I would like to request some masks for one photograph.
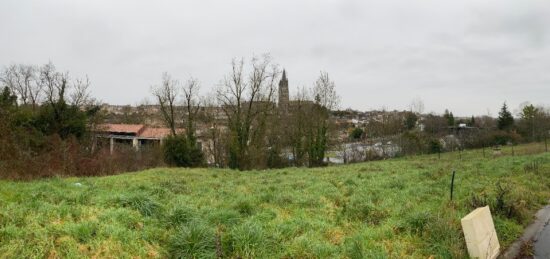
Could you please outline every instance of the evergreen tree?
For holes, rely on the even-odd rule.
[[[6,109],[10,107],[13,107],[17,105],[17,96],[13,95],[9,88],[7,87],[5,87],[0,95],[0,108],[2,109]]]
[[[518,129],[523,135],[528,136],[531,140],[535,140],[537,134],[539,130],[539,124],[542,120],[542,114],[540,109],[531,104],[524,106],[520,114],[521,118],[520,122],[518,124]]]
[[[200,148],[196,145],[196,141],[189,142],[185,135],[171,135],[164,140],[163,150],[165,162],[170,165],[180,167],[196,167],[204,165],[204,157],[202,153]]]
[[[407,130],[411,130],[415,128],[418,120],[418,116],[415,113],[409,112],[405,115],[405,127]]]
[[[453,113],[446,109],[444,114],[443,116],[447,121],[448,126],[452,126],[451,127],[455,125],[455,121]]]
[[[364,133],[364,130],[361,128],[357,127],[353,129],[350,134],[350,139],[354,140],[358,140],[362,138]]]
[[[513,128],[514,124],[514,119],[512,115],[508,110],[506,102],[505,102],[502,107],[500,113],[499,111],[499,116],[497,120],[497,125],[500,130],[510,130]]]

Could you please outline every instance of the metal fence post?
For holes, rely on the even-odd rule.
[[[450,190],[450,198],[451,202],[453,200],[454,184],[455,174],[455,170],[453,170],[452,175]]]

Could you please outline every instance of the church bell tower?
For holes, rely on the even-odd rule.
[[[279,83],[279,97],[278,106],[280,110],[286,111],[288,110],[289,100],[289,95],[288,80],[286,76],[286,72],[287,71],[283,70],[282,77]]]

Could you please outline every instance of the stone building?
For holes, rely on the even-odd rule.
[[[162,128],[148,127],[142,124],[101,124],[96,130],[96,135],[100,141],[98,142],[104,142],[100,140],[107,140],[111,154],[113,153],[116,145],[122,144],[127,145],[131,145],[134,149],[139,150],[141,146],[150,145],[160,145],[164,138],[168,137],[171,133],[169,128]],[[178,132],[183,132],[183,129],[178,129]]]
[[[171,129],[164,127],[152,127],[142,124],[100,124],[95,131],[96,141],[94,145],[103,148],[109,147],[110,153],[113,154],[118,148],[131,146],[138,152],[142,147],[153,146],[159,146],[163,144],[164,139],[171,135]],[[205,154],[206,162],[210,164],[214,163],[216,154],[213,133],[213,129],[201,128],[196,130],[197,144],[203,152]],[[182,128],[176,128],[176,134],[184,134],[186,131]],[[225,131],[227,127],[223,126],[218,126],[217,131]]]
[[[284,69],[283,72],[282,77],[279,83],[279,87],[278,91],[279,97],[278,104],[278,108],[285,112],[287,112],[289,107],[289,93],[288,80],[286,76],[286,72]]]

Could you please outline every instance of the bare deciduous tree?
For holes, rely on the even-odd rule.
[[[328,73],[322,71],[313,88],[313,93],[315,101],[315,106],[310,116],[310,126],[307,134],[308,136],[308,150],[309,166],[319,166],[323,164],[326,150],[328,148],[330,137],[330,112],[338,108],[340,99],[335,90],[335,84],[329,77]]]
[[[225,149],[224,140],[224,127],[223,125],[225,121],[223,115],[219,113],[220,111],[215,93],[207,95],[203,98],[201,102],[203,106],[202,112],[200,113],[202,121],[208,130],[205,134],[211,140],[206,144],[207,155],[211,156],[206,160],[208,160],[218,167],[224,167],[226,163],[224,154],[226,153]]]
[[[152,92],[159,104],[160,110],[167,125],[170,129],[172,134],[175,135],[176,133],[176,122],[177,110],[176,104],[179,93],[179,87],[178,89],[179,81],[175,80],[166,72],[162,75],[162,81],[161,85],[152,87]]]
[[[16,72],[15,65],[10,65],[12,66],[5,67],[2,72],[0,76],[0,81],[7,87],[8,87],[11,92],[11,93],[15,94],[17,93],[16,89],[17,81],[17,76]]]
[[[57,72],[55,67],[51,62],[44,65],[40,68],[40,81],[43,86],[45,94],[46,101],[51,104],[59,101],[64,99],[66,89],[68,80],[68,73],[63,74],[59,72]]]
[[[244,59],[236,60],[232,60],[232,71],[230,75],[226,77],[221,86],[217,92],[217,98],[221,105],[223,110],[227,117],[230,133],[231,141],[229,149],[230,164],[229,166],[233,168],[246,169],[248,166],[249,147],[263,141],[261,133],[265,130],[265,120],[268,112],[274,108],[274,104],[275,82],[279,73],[277,66],[273,65],[270,56],[266,55],[260,58],[254,57],[251,62],[251,70],[246,77],[244,67]]]
[[[90,98],[89,90],[90,82],[90,81],[87,75],[84,79],[76,79],[73,83],[72,87],[72,91],[69,96],[71,105],[73,105],[79,107],[84,106],[89,104]]]
[[[418,97],[414,99],[413,99],[409,106],[410,111],[416,114],[422,114],[424,111],[424,102]]]
[[[340,98],[337,94],[335,90],[335,83],[329,77],[328,73],[322,71],[319,77],[315,83],[313,90],[313,93],[316,103],[330,111],[338,108],[340,103]]]
[[[290,147],[292,154],[292,161],[295,166],[300,166],[306,163],[305,159],[308,149],[306,140],[307,140],[306,135],[308,131],[309,121],[309,114],[312,109],[312,105],[310,89],[304,87],[299,90],[297,94],[294,98],[292,110],[287,119],[285,126],[285,134],[284,138]]]
[[[187,137],[189,141],[194,141],[195,135],[195,120],[200,109],[200,101],[198,93],[200,89],[200,85],[198,80],[194,78],[190,78],[187,82],[183,87],[184,101],[183,99],[185,109],[186,109],[183,120],[186,126],[186,131]]]
[[[25,105],[30,104],[35,109],[38,103],[39,103],[42,92],[42,85],[39,80],[38,71],[36,67],[31,65],[27,65],[21,64],[17,65],[13,64],[4,69],[0,78],[3,83],[10,88],[12,92],[16,94],[21,104]]]
[[[31,81],[33,77],[33,70],[31,66],[26,66],[21,64],[19,65],[14,65],[12,66],[16,79],[16,91],[18,94],[23,104],[23,105],[27,105],[29,101],[29,86]]]

